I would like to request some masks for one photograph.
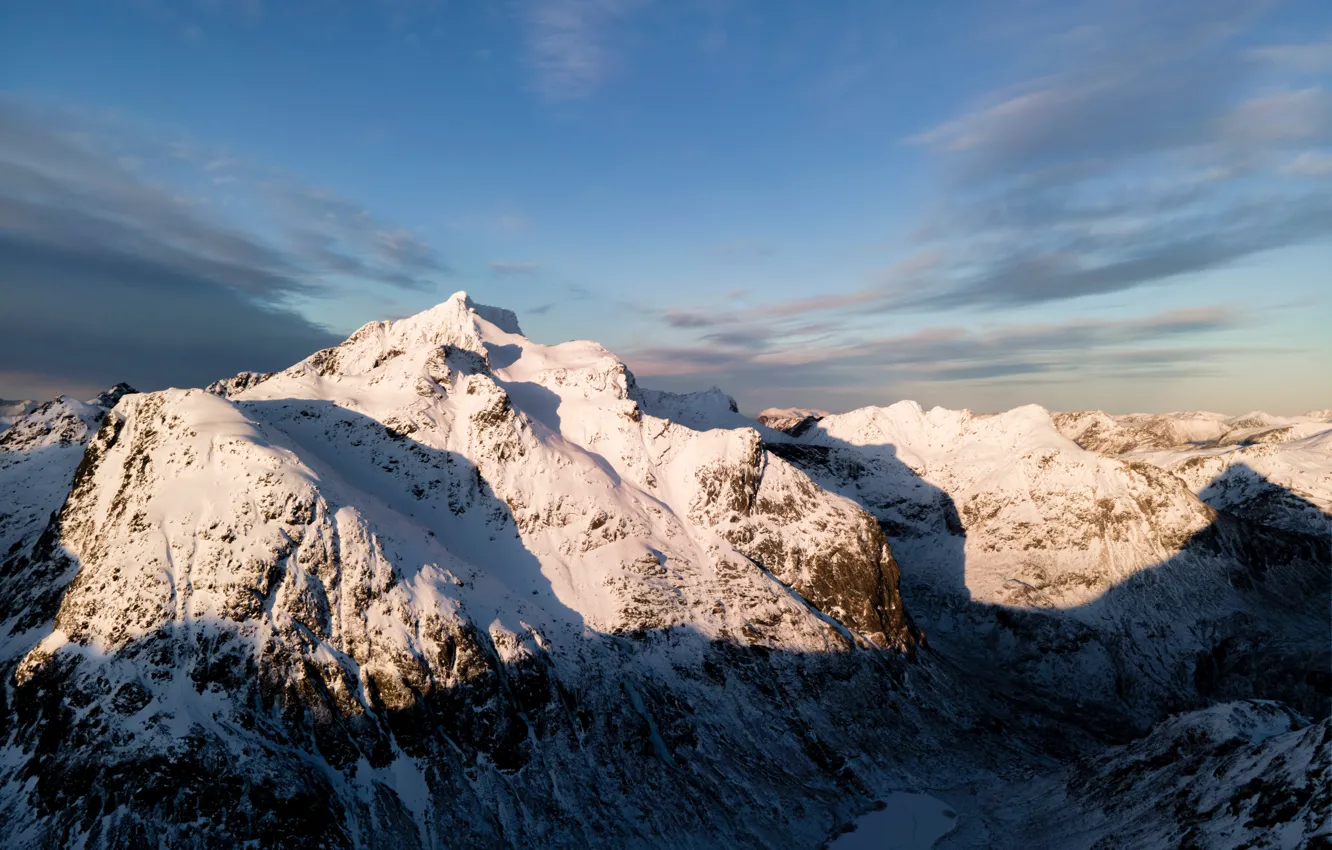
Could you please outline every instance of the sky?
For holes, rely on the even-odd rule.
[[[475,301],[514,309],[528,337],[544,343],[593,338],[621,357],[645,386],[682,391],[720,386],[751,413],[773,405],[843,410],[904,399],[987,412],[1035,402],[1054,410],[1274,412],[1332,408],[1332,7],[1326,0],[1058,0],[942,0],[936,3],[788,0],[210,0],[0,0],[0,398],[88,397],[121,380],[142,390],[201,385],[239,371],[282,369],[369,321],[410,315],[465,289]]]

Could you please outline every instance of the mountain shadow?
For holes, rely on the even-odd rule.
[[[1332,714],[1332,537],[1298,533],[1215,510],[1209,524],[1178,543],[1173,556],[1108,586],[1102,577],[1071,573],[1019,577],[1018,555],[1006,587],[1016,604],[1010,606],[972,600],[967,584],[967,528],[985,517],[961,515],[949,494],[929,483],[898,458],[894,445],[860,447],[820,435],[823,446],[771,439],[765,446],[774,454],[800,466],[825,487],[856,500],[878,519],[901,567],[903,601],[927,635],[927,646],[973,681],[983,681],[1013,699],[1115,740],[1135,736],[1164,716],[1239,697],[1282,700],[1313,719]],[[1087,581],[1101,592],[1085,604],[1059,609],[1045,594],[1062,583]],[[1292,507],[1302,514],[1319,509],[1276,484],[1266,481],[1266,492],[1281,491],[1280,499],[1265,499]],[[1227,475],[1259,475],[1248,469]]]
[[[1232,514],[1266,526],[1297,532],[1332,538],[1332,517],[1298,493],[1280,485],[1273,483],[1244,463],[1234,463],[1220,471],[1199,493],[1201,499],[1219,511]],[[1205,464],[1208,458],[1201,456],[1184,462],[1180,469],[1187,469],[1190,464]]]

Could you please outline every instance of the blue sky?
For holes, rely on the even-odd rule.
[[[1054,409],[1296,411],[1332,403],[1332,5],[1324,1],[819,3],[772,0],[519,0],[465,2],[294,0],[56,0],[0,6],[0,397],[46,397],[127,380],[143,389],[198,384],[244,369],[279,369],[373,319],[411,314],[465,288],[476,300],[514,308],[529,336],[545,342],[592,337],[621,355],[646,385],[680,390],[720,385],[750,411],[776,404],[842,409],[903,399],[990,411],[1033,401]]]

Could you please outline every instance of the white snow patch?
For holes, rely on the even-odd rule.
[[[860,818],[855,824],[855,830],[840,836],[828,845],[834,850],[930,850],[938,840],[953,830],[957,823],[957,814],[945,803],[927,794],[895,791],[884,800],[884,807]]]

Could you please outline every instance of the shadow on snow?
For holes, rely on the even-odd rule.
[[[900,565],[904,603],[944,661],[1017,700],[1114,739],[1137,734],[1166,715],[1232,699],[1259,698],[1282,700],[1315,720],[1332,714],[1332,538],[1284,530],[1218,511],[1210,523],[1183,542],[1174,555],[1104,589],[1096,598],[1072,608],[1057,608],[1037,587],[1012,577],[1006,584],[1024,604],[1004,605],[973,601],[967,582],[967,523],[949,494],[924,479],[898,457],[894,445],[859,447],[819,434],[830,446],[775,439],[766,442],[768,450],[802,468],[824,487],[854,499],[878,519]],[[1278,484],[1264,482],[1276,501],[1306,517],[1319,509]],[[1237,464],[1221,476],[1262,476]]]

